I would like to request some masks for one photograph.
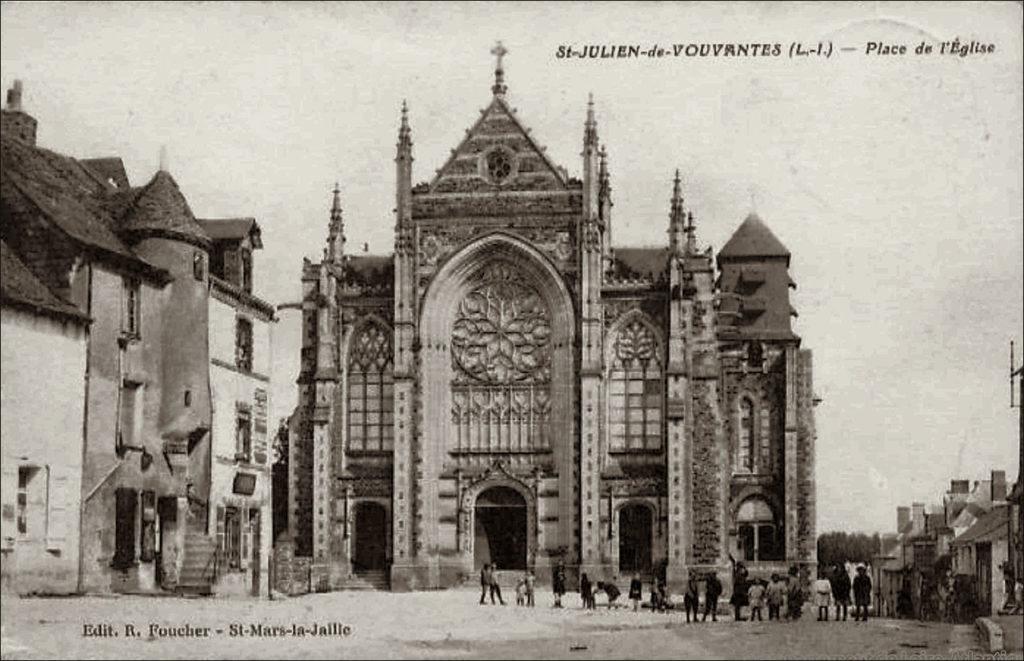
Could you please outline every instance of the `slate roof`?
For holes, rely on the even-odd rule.
[[[263,245],[261,239],[261,229],[254,218],[225,218],[221,219],[196,219],[206,233],[213,241],[230,240],[241,240],[247,237],[252,237],[253,248],[261,249]]]
[[[1007,528],[1009,517],[1009,508],[1005,506],[1000,506],[993,509],[981,517],[966,531],[953,540],[952,545],[962,545],[981,542],[992,541],[1008,533]]]
[[[612,279],[633,279],[642,278],[657,281],[665,272],[670,251],[668,247],[615,247],[611,273]]]
[[[6,242],[0,241],[0,299],[5,303],[27,308],[39,313],[87,323],[88,317],[80,312],[78,308],[56,296],[38,279],[33,274],[8,246]]]
[[[789,251],[760,218],[756,213],[751,213],[740,225],[718,254],[719,260],[733,258],[766,257],[784,257],[788,262],[791,255]]]
[[[120,225],[120,230],[132,236],[155,234],[169,236],[205,247],[210,245],[210,237],[196,219],[173,177],[165,171],[161,170],[141,189]]]
[[[344,280],[346,284],[352,284],[375,288],[380,287],[393,288],[394,272],[394,262],[392,256],[372,255],[364,254],[347,256],[345,263],[346,274]]]
[[[106,158],[78,159],[80,163],[99,176],[101,180],[105,183],[113,182],[113,186],[119,190],[123,190],[131,188],[122,159],[118,157],[108,157]]]

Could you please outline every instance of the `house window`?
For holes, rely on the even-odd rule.
[[[241,556],[242,536],[241,513],[239,509],[235,507],[226,507],[224,511],[224,551],[225,561],[229,569],[241,569]]]
[[[137,493],[134,489],[120,488],[115,491],[115,552],[111,563],[113,567],[123,569],[128,567],[135,563],[135,551],[137,508],[138,500]]]
[[[154,561],[156,549],[156,503],[155,492],[151,491],[142,491],[141,496],[142,511],[141,517],[140,560],[144,562]]]
[[[251,373],[253,365],[253,329],[251,320],[242,318],[238,318],[236,328],[236,367],[240,370]]]
[[[781,559],[783,554],[781,541],[771,508],[763,499],[754,497],[747,500],[742,503],[737,514],[737,531],[740,556],[746,561],[768,561]]]
[[[140,284],[138,280],[131,278],[123,278],[123,307],[122,330],[125,334],[136,337],[140,335],[141,326],[140,311]]]
[[[240,250],[241,266],[241,287],[246,293],[251,293],[252,289],[252,255],[250,250],[244,248]]]
[[[739,426],[737,434],[737,447],[735,465],[736,472],[751,473],[755,470],[755,460],[757,453],[757,438],[756,419],[754,403],[747,397],[740,400],[739,411]]]
[[[622,328],[617,334],[613,344],[614,350],[608,376],[609,436],[610,450],[622,452],[642,450],[656,450],[661,447],[664,392],[659,346],[656,337],[648,325],[636,319]]]
[[[348,428],[350,449],[358,451],[391,451],[393,447],[393,394],[391,338],[386,328],[376,323],[371,323],[362,328],[352,339],[348,365]]]
[[[17,530],[20,535],[28,535],[28,524],[29,516],[28,511],[29,485],[34,474],[38,470],[34,467],[26,466],[20,466],[18,469],[17,512],[16,516],[17,522]]]
[[[236,416],[236,461],[243,461],[247,462],[251,460],[252,440],[252,432],[251,413],[248,408],[238,408]]]
[[[204,281],[206,269],[205,266],[205,260],[204,253],[200,251],[195,251],[193,257],[193,274],[196,281]]]

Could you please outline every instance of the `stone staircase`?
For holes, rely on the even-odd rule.
[[[208,595],[212,594],[213,586],[220,570],[218,552],[216,541],[213,537],[197,533],[186,534],[184,555],[176,589],[179,593]]]
[[[337,589],[342,590],[365,590],[388,591],[390,588],[389,579],[386,571],[382,570],[374,571],[360,571],[355,573],[344,581]]]

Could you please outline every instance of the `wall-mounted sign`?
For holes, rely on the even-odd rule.
[[[253,495],[255,490],[256,482],[256,475],[248,473],[237,473],[234,478],[233,483],[233,493],[243,495]]]

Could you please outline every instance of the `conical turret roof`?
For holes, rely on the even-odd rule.
[[[210,244],[210,238],[196,219],[173,177],[166,171],[160,170],[154,176],[138,193],[132,205],[122,220],[121,231],[135,236],[153,234],[169,236],[191,243],[206,247]]]

